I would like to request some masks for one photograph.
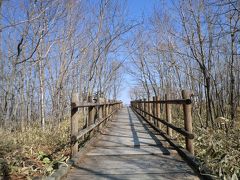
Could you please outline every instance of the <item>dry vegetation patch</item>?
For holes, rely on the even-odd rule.
[[[0,175],[5,176],[9,175],[13,179],[25,179],[29,177],[47,175],[51,174],[57,168],[60,163],[65,163],[69,156],[70,151],[69,146],[69,121],[65,120],[56,127],[47,129],[46,128],[44,132],[40,127],[36,125],[26,128],[23,132],[19,131],[9,132],[11,131],[0,129],[0,137],[4,137],[0,139]]]
[[[240,130],[236,128],[231,130],[227,133],[223,130],[214,130],[210,129],[196,128],[195,133],[196,133],[195,148],[196,154],[202,161],[206,166],[222,179],[235,179],[237,180],[240,176],[240,140],[239,138]]]

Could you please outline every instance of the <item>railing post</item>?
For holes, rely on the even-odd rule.
[[[78,150],[78,143],[76,137],[78,133],[78,123],[79,117],[77,111],[78,113],[78,108],[75,106],[79,105],[79,100],[78,93],[74,93],[72,96],[71,101],[71,158],[73,157],[77,154]]]
[[[156,103],[156,117],[160,118],[161,113],[160,112],[160,103]],[[158,127],[161,129],[161,122],[157,122]],[[160,101],[160,97],[158,96],[156,96],[156,101]]]
[[[146,98],[144,98],[144,105],[143,103],[144,108],[143,106],[144,111],[143,115],[146,119],[146,113],[145,112],[147,111],[147,107]]]
[[[99,120],[103,118],[103,105],[102,105],[98,107],[98,116]],[[98,98],[98,103],[102,104],[104,102],[103,98]]]
[[[152,108],[153,116],[156,117],[156,103],[155,100],[156,102],[156,98],[154,95],[153,97],[153,101]],[[156,121],[157,123],[156,119],[153,118],[154,125],[156,125]]]
[[[98,121],[100,121],[103,117],[103,105],[99,105],[101,106],[98,106],[97,110],[98,108]],[[97,102],[97,103],[102,104],[104,102],[103,99],[103,98],[98,97]],[[100,124],[99,127],[101,129],[103,124]]]
[[[148,103],[148,113],[151,114],[152,114],[152,104],[150,103]],[[149,121],[150,123],[152,119],[150,115],[149,116]],[[151,101],[151,98],[148,100]]]
[[[108,101],[109,100],[105,99],[106,107],[105,108],[106,114],[105,112],[106,116],[106,118],[109,114],[109,106]]]
[[[112,103],[110,99],[109,101],[110,105],[109,103],[109,114],[113,113],[112,112],[112,106],[111,102]],[[112,115],[108,118],[111,119],[112,119],[113,116]]]
[[[183,104],[184,120],[184,124],[185,130],[189,132],[190,133],[192,133],[192,115],[191,113],[192,109],[192,105],[190,104]],[[185,139],[186,143],[186,148],[190,153],[194,155],[194,152],[193,139],[188,139],[187,136]],[[182,90],[182,95],[183,99],[190,99],[191,95],[192,94],[188,91],[184,90]]]
[[[165,105],[166,109],[166,118],[168,123],[172,123],[172,119],[171,108],[171,104],[166,103],[166,107]],[[172,136],[172,129],[168,127],[167,128],[167,133],[171,138]],[[165,94],[165,100],[168,100],[169,99],[169,95],[167,94]]]
[[[102,115],[104,119],[106,116],[106,99],[104,97],[103,102],[104,104],[102,108],[103,108],[103,113],[102,111],[103,114]]]
[[[116,108],[116,104],[113,104],[112,111],[113,112],[114,112]],[[115,118],[115,114],[113,114],[112,118],[114,119]],[[115,103],[115,100],[112,102]]]
[[[88,120],[87,127],[93,124],[94,122],[95,112],[94,111],[94,107],[88,107]],[[89,96],[88,98],[88,102],[91,103],[93,103],[92,96]]]
[[[149,113],[149,104],[150,103],[146,102],[146,112]],[[146,120],[149,121],[149,116],[150,115],[146,114]]]
[[[138,103],[138,110],[140,114],[142,114],[141,110],[141,106],[142,102],[141,104],[142,99],[140,99]]]

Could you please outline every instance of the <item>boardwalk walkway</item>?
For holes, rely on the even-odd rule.
[[[137,118],[130,108],[124,108],[119,111],[114,120],[112,120],[99,138],[88,149],[86,153],[73,168],[68,174],[67,179],[71,180],[84,179],[88,180],[111,179],[115,180],[126,179],[182,179],[199,179],[188,165],[181,158],[174,149],[144,121]]]

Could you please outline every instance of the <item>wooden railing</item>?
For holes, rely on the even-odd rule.
[[[102,98],[99,98],[96,103],[94,103],[91,97],[90,97],[88,102],[79,102],[79,98],[77,93],[74,93],[72,97],[71,104],[71,140],[70,138],[71,144],[71,158],[72,158],[78,153],[79,145],[79,141],[80,137],[83,142],[86,134],[90,135],[97,129],[101,128],[102,124],[104,123],[113,117],[116,112],[122,107],[122,103],[123,102],[119,101],[106,100]],[[79,131],[79,120],[83,114],[77,112],[80,110],[82,110],[85,108],[86,111],[86,107],[87,109],[87,113],[86,118],[87,120],[84,127]]]
[[[191,96],[191,92],[183,90],[182,93],[182,99],[172,100],[170,100],[168,95],[166,93],[165,98],[166,99],[161,101],[159,97],[153,97],[153,101],[140,100],[132,101],[131,102],[131,106],[135,112],[136,112],[156,129],[160,131],[161,131],[161,123],[167,126],[167,135],[172,138],[172,130],[173,130],[182,135],[185,137],[186,149],[192,154],[194,154],[194,149],[193,142],[194,136],[192,132],[192,117],[191,113],[192,107],[192,102],[190,98]],[[176,127],[176,126],[172,124],[172,114],[171,109],[172,109],[171,105],[173,104],[179,104],[183,106],[184,122],[184,128]],[[165,104],[166,118],[167,119],[161,119],[160,116],[160,104]]]

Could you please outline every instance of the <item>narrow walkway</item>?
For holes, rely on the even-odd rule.
[[[111,179],[115,180],[126,179],[174,179],[172,180],[179,179],[199,179],[192,170],[170,146],[163,138],[159,135],[144,121],[137,118],[130,108],[123,108],[118,113],[113,121],[109,122],[108,126],[99,138],[99,140],[91,146],[89,150],[84,157],[80,159],[78,164],[71,170],[67,177],[70,180],[84,179],[88,180]]]

